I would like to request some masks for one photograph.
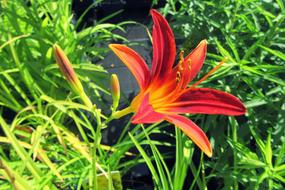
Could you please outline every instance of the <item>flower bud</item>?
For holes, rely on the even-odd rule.
[[[61,72],[65,77],[68,82],[71,86],[72,89],[79,93],[79,91],[80,93],[83,89],[82,85],[77,76],[68,58],[63,51],[59,46],[55,44],[54,47],[54,53],[56,60],[57,63]]]
[[[112,74],[111,77],[111,93],[113,101],[113,110],[116,110],[118,106],[120,97],[120,86],[118,78],[116,74]]]
[[[93,106],[90,100],[85,93],[83,87],[74,70],[68,58],[65,54],[63,50],[56,44],[53,46],[54,50],[54,55],[57,63],[61,72],[65,77],[73,91],[78,94],[86,106],[92,108]]]

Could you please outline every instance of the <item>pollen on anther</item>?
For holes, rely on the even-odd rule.
[[[176,76],[176,80],[178,83],[181,79],[181,75],[180,71],[177,71]]]
[[[180,59],[179,64],[179,71],[183,71],[183,63]]]
[[[191,70],[191,63],[192,63],[190,59],[189,60],[188,58],[187,63],[189,70]]]
[[[180,60],[184,61],[184,50],[181,50],[180,53]]]
[[[183,66],[184,60],[184,50],[181,50],[179,55],[180,59],[178,63],[178,67],[179,71],[183,71],[184,70]]]

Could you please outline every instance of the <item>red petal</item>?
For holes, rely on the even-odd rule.
[[[206,56],[207,46],[207,42],[206,40],[202,40],[196,48],[185,58],[185,62],[187,63],[190,59],[190,71],[189,75],[184,75],[187,76],[187,84],[191,81],[196,77],[200,70],[203,65]]]
[[[153,51],[152,72],[152,77],[162,77],[170,73],[172,69],[173,64],[175,60],[176,51],[175,42],[174,36],[170,27],[168,23],[164,17],[158,12],[156,10],[152,9],[150,12],[151,15],[154,23],[153,28],[152,36],[153,40]]]
[[[245,114],[246,109],[242,102],[236,97],[230,94],[220,91],[212,89],[206,88],[193,88],[195,89],[190,89],[185,93],[174,103],[167,105],[159,110],[159,112],[163,110],[167,112],[184,113],[192,113],[213,114],[217,114],[228,115],[232,116]]]
[[[146,63],[145,62],[141,57],[139,54],[138,54],[133,50],[124,45],[118,44],[110,44],[109,46],[113,51],[121,60],[128,68],[132,73],[136,79],[141,89],[142,89],[147,85],[149,76],[149,70]]]
[[[203,131],[194,123],[190,120],[182,116],[178,115],[167,115],[165,118],[165,120],[170,121],[168,122],[172,123],[182,130],[201,150],[208,156],[211,157],[212,155],[212,150],[211,145],[207,137]]]
[[[132,123],[138,124],[139,123],[154,123],[162,120],[164,116],[165,115],[155,112],[153,108],[149,103],[149,94],[148,94],[146,95],[145,95],[137,112],[133,117],[132,119]]]

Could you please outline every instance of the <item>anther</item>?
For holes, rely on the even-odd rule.
[[[179,66],[179,70],[182,71],[183,70],[184,56],[184,50],[181,50],[180,53],[180,59],[178,64]]]
[[[179,64],[179,70],[182,71],[183,69],[183,63],[180,59]]]
[[[184,50],[181,50],[180,53],[180,60],[184,60]]]
[[[176,80],[178,83],[181,79],[181,75],[180,71],[177,71],[176,76]]]
[[[191,63],[192,63],[190,59],[189,60],[188,58],[187,63],[189,70],[191,70]]]

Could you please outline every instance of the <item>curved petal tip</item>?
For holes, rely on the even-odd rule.
[[[109,47],[118,57],[128,68],[134,76],[136,79],[141,89],[145,87],[149,79],[149,70],[147,65],[143,59],[138,53],[124,45],[120,44],[109,44]]]
[[[207,137],[203,131],[193,122],[187,118],[184,117],[179,115],[167,115],[164,119],[171,123],[172,123],[179,128],[196,144],[208,157],[212,157],[212,148],[210,143]]]

